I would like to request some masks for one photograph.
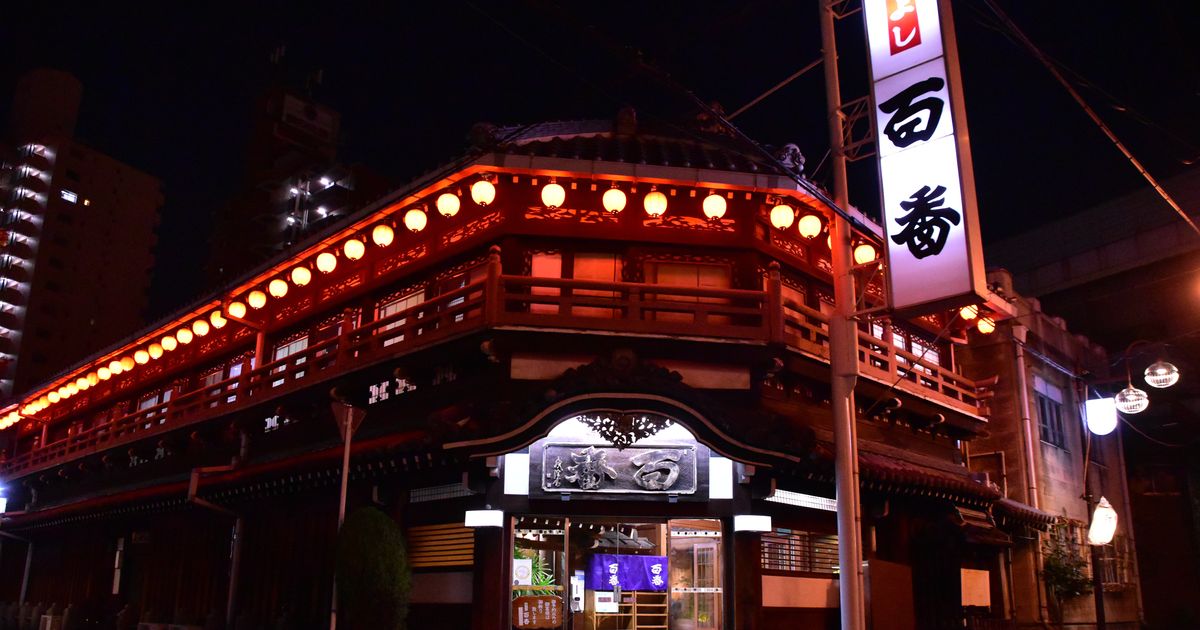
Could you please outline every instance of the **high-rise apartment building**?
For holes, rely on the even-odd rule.
[[[6,396],[46,379],[66,366],[71,356],[100,349],[141,325],[154,258],[155,233],[163,200],[160,180],[75,140],[74,132],[82,91],[79,81],[66,72],[37,68],[23,77],[16,87],[7,136],[0,151],[0,396]]]

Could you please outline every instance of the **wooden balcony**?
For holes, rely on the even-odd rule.
[[[4,462],[0,470],[8,478],[23,476],[68,461],[230,413],[400,355],[486,329],[552,330],[779,346],[828,363],[828,317],[816,310],[781,297],[778,271],[770,272],[766,290],[707,289],[624,282],[607,282],[501,275],[498,253],[493,252],[486,278],[378,320],[357,324],[347,316],[339,336],[310,346],[290,356],[252,368],[248,360],[239,376],[207,385],[45,445]],[[860,331],[858,353],[862,375],[964,413],[978,415],[978,388],[974,382]]]

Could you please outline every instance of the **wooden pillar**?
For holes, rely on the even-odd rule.
[[[732,542],[725,547],[729,552],[726,557],[727,570],[725,575],[733,577],[726,580],[726,592],[732,591],[732,597],[726,596],[728,626],[737,630],[751,630],[762,627],[758,620],[762,604],[760,559],[761,555],[761,535],[752,532],[732,533],[732,521],[727,523],[726,536]]]
[[[508,527],[501,528],[483,527],[474,529],[475,553],[475,563],[471,630],[507,630],[511,594],[507,556],[511,553],[508,543]]]

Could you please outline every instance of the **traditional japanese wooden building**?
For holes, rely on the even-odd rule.
[[[829,627],[837,621],[837,570],[827,325],[832,308],[827,206],[792,178],[795,160],[777,161],[725,136],[687,127],[640,127],[628,110],[617,119],[483,130],[469,154],[391,194],[221,291],[29,392],[6,412],[0,599],[0,616],[29,615],[37,603],[84,618],[218,626],[228,614],[240,628],[327,628],[342,455],[338,419],[351,407],[366,411],[351,448],[349,509],[377,505],[404,527],[413,574],[410,628],[527,628],[549,614],[561,628],[738,628]],[[1000,617],[1008,594],[1003,557],[1012,530],[1044,525],[1043,512],[1008,507],[1005,532],[992,517],[1001,490],[964,467],[963,445],[988,431],[990,384],[962,377],[954,355],[966,324],[948,313],[907,320],[863,318],[859,325],[858,428],[870,612],[875,628],[962,627],[967,617]],[[873,248],[860,248],[860,282],[866,306],[883,299]],[[863,217],[863,245],[875,226]]]

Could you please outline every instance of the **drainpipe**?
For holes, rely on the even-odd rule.
[[[1024,447],[1024,475],[1026,479],[1027,502],[1030,506],[1040,509],[1037,482],[1037,469],[1035,456],[1034,431],[1030,411],[1030,401],[1025,356],[1025,345],[1028,329],[1021,325],[1013,325],[1012,330],[1012,337],[1015,343],[1015,356],[1018,392],[1021,421],[1020,425]],[[1044,574],[1044,561],[1041,545],[1041,535],[1039,532],[1034,551],[1036,570],[1035,580],[1038,601],[1039,621],[1044,623],[1048,616],[1047,603],[1042,592],[1041,578]]]
[[[226,515],[235,519],[231,536],[231,553],[227,599],[226,628],[233,628],[236,609],[236,598],[240,568],[240,561],[245,518],[239,513],[226,507],[214,503],[198,496],[199,481],[202,474],[231,471],[237,469],[245,459],[248,453],[249,437],[245,431],[240,433],[239,451],[229,465],[222,466],[200,467],[191,470],[187,498],[187,503]]]
[[[0,537],[2,537],[24,543],[27,545],[26,557],[18,603],[25,604],[30,579],[32,559],[34,548],[33,542],[25,538],[0,530]]]

